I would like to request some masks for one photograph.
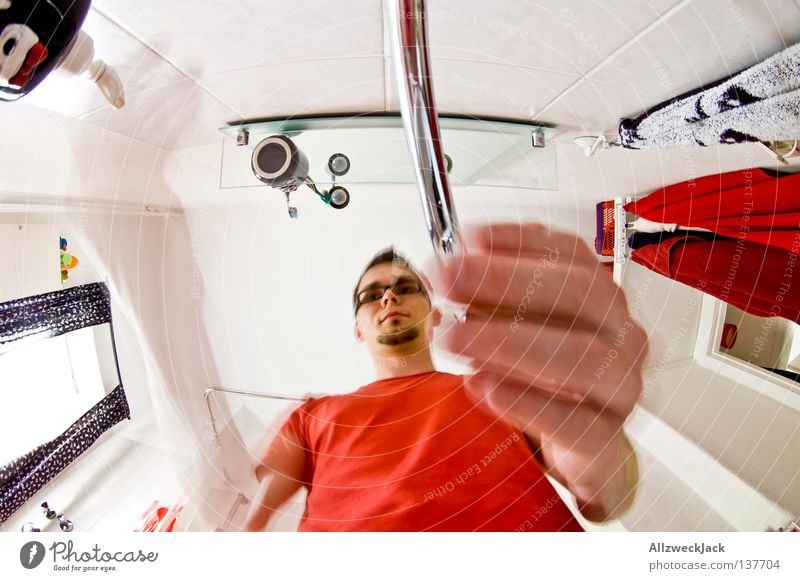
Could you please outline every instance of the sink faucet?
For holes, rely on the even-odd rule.
[[[403,122],[414,168],[423,210],[433,246],[438,257],[460,253],[463,249],[455,210],[448,181],[431,81],[431,71],[427,40],[427,20],[424,0],[386,0],[392,39],[392,53]]]

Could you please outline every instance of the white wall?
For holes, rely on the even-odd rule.
[[[36,197],[59,198],[65,200],[98,199],[138,204],[170,204],[170,193],[161,179],[162,152],[157,148],[67,116],[28,105],[21,101],[3,104],[3,139],[0,145],[0,194],[5,201]]]
[[[13,299],[52,291],[60,287],[60,261],[58,233],[52,224],[38,224],[26,223],[24,217],[20,220],[13,217],[0,215],[0,245],[6,257],[0,273],[0,303]]]

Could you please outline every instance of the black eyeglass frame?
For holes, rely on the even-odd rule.
[[[361,306],[381,300],[385,296],[386,290],[391,289],[396,296],[404,296],[410,294],[422,294],[430,301],[429,295],[424,285],[421,280],[415,277],[402,276],[395,279],[388,285],[375,283],[364,288],[357,292],[355,296],[354,314],[356,314]],[[410,284],[415,284],[419,290],[403,293],[397,293],[397,286],[401,284]],[[380,291],[380,295],[374,299],[366,301],[361,300],[361,295],[369,291]]]

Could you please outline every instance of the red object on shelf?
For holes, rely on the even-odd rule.
[[[736,325],[729,323],[725,323],[723,327],[721,340],[720,344],[721,348],[728,349],[732,348],[735,344],[736,340],[738,336],[738,331]]]
[[[180,505],[171,506],[165,505],[156,500],[148,508],[143,515],[143,521],[135,532],[173,532],[176,521],[181,512],[183,507]]]
[[[614,256],[615,225],[614,214],[614,201],[604,201],[596,205],[596,229],[595,248],[598,255],[605,256]]]

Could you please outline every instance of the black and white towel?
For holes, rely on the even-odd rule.
[[[796,44],[767,59],[731,77],[720,80],[709,87],[701,87],[660,104],[634,119],[623,119],[619,126],[618,135],[612,145],[633,149],[689,145],[703,146],[749,142],[768,142],[800,139],[800,44]]]

